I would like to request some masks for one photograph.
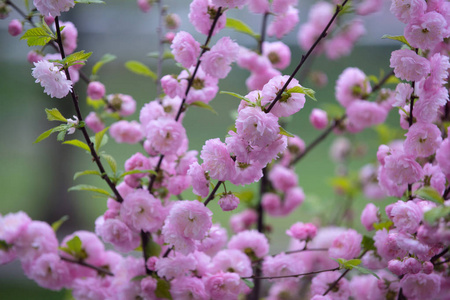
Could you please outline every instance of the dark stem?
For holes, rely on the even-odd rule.
[[[327,251],[330,249],[326,248],[313,248],[309,249],[307,248],[303,248],[305,249],[294,250],[285,252],[285,254],[293,254],[302,252],[311,251]]]
[[[410,128],[413,124],[413,109],[415,98],[416,98],[415,93],[415,82],[413,81],[411,85],[413,89],[413,91],[410,98],[410,109],[408,122]],[[413,199],[412,192],[412,184],[408,184],[407,188],[408,194],[408,200],[412,200]],[[418,50],[419,49],[416,49],[416,54]]]
[[[124,201],[122,197],[117,190],[115,185],[110,179],[107,175],[98,155],[95,150],[94,145],[90,139],[89,135],[85,127],[81,127],[80,129],[90,150],[92,156],[98,167],[101,174],[101,178],[104,179],[116,197],[116,200],[121,203]],[[59,18],[55,16],[55,22],[57,37],[57,41],[62,59],[65,59],[65,55],[64,50],[62,43],[62,39],[59,24]],[[72,91],[70,92],[75,109],[79,122],[82,122],[83,120],[78,101],[78,98],[74,91],[74,89],[72,86]],[[65,73],[68,80],[71,80],[68,68],[64,68]]]
[[[258,277],[254,276],[246,277],[242,277],[242,279],[270,279],[289,278],[293,278],[302,276],[306,276],[313,275],[325,272],[330,272],[339,270],[339,268],[335,268],[333,269],[329,269],[318,271],[311,272],[298,274],[292,275],[275,276],[267,277]]]
[[[407,300],[407,299],[403,294],[402,288],[400,288],[397,300]]]
[[[156,30],[157,31],[158,39],[158,53],[157,70],[156,91],[156,96],[158,99],[161,93],[161,87],[162,67],[164,47],[163,41],[164,43],[163,36],[163,21],[162,21],[165,14],[165,10],[162,3],[163,0],[159,0],[158,3],[159,13],[158,26]]]
[[[300,69],[307,59],[311,54],[315,48],[323,38],[325,38],[328,30],[334,21],[337,17],[339,13],[343,8],[346,4],[348,0],[346,0],[340,5],[336,5],[336,9],[334,14],[325,28],[311,47],[305,55],[302,55],[301,59],[294,71],[284,85],[277,94],[275,98],[271,103],[269,107],[267,108],[265,112],[267,113],[271,111],[275,104],[280,100],[283,93],[296,74]]]
[[[443,197],[444,201],[449,195],[450,193],[450,184],[444,192]]]
[[[430,262],[434,264],[437,260],[443,256],[449,251],[449,247],[447,247],[447,248],[443,250],[443,251],[431,258]]]
[[[169,257],[168,256],[173,249],[173,247],[171,247],[167,249],[163,256],[163,258]]]
[[[24,19],[31,23],[32,23],[31,19],[33,18],[29,15],[26,15],[21,9],[12,2],[8,0],[5,3],[9,5],[15,9]]]
[[[212,36],[215,27],[219,18],[223,14],[221,9],[223,8],[219,7],[216,14],[215,18],[213,22],[206,40],[204,46],[203,44],[203,49],[197,60],[197,63],[194,71],[188,82],[188,85],[186,89],[185,95],[181,103],[176,116],[175,121],[178,121],[183,111],[187,96],[192,85],[196,74],[198,70],[201,63],[200,57],[207,51],[207,46]],[[152,189],[156,176],[152,175],[150,178],[149,187],[148,189],[150,193],[152,193]],[[159,172],[162,161],[164,159],[164,155],[161,155],[155,171],[157,173]]]
[[[260,40],[259,38],[258,45],[258,50],[261,55],[263,51],[263,44],[265,40],[266,30],[268,18],[269,13],[267,11],[263,16],[262,22],[261,33]]]
[[[148,251],[150,237],[150,233],[146,232],[145,233],[142,229],[140,233],[140,234],[142,245],[142,250],[144,261],[146,273],[148,275],[152,275],[152,271],[148,269],[147,264],[146,265],[148,258],[149,260]]]
[[[347,270],[343,273],[341,275],[337,280],[333,282],[325,292],[323,295],[324,296],[326,296],[339,282],[350,270],[349,269],[345,269]]]
[[[223,184],[223,181],[218,181],[216,185],[207,198],[204,203],[205,206],[207,206],[209,202],[213,199],[214,199],[216,193],[221,184]]]
[[[108,270],[103,268],[92,265],[81,260],[72,259],[60,256],[61,260],[72,263],[76,264],[93,269],[102,274],[104,274],[110,276],[114,276],[114,274]]]

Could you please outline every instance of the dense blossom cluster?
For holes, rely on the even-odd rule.
[[[26,276],[45,288],[53,290],[70,289],[74,299],[237,299],[246,295],[259,295],[259,279],[270,279],[267,299],[297,299],[301,293],[312,299],[448,299],[450,292],[448,253],[450,244],[449,203],[450,199],[449,74],[450,3],[442,0],[392,0],[391,11],[405,26],[402,49],[391,52],[390,65],[396,78],[394,90],[381,88],[385,81],[368,76],[358,68],[349,66],[340,74],[335,87],[335,99],[346,113],[333,121],[326,111],[314,108],[309,117],[312,126],[326,134],[333,132],[353,134],[384,123],[391,109],[399,110],[399,122],[405,137],[379,146],[376,156],[377,163],[362,167],[356,184],[349,181],[345,163],[354,149],[345,137],[338,138],[331,147],[331,156],[339,166],[336,193],[352,200],[360,189],[368,199],[396,198],[384,208],[369,202],[360,215],[361,225],[372,234],[364,235],[351,228],[327,226],[325,222],[294,222],[285,233],[292,240],[284,253],[271,254],[269,230],[263,223],[262,213],[275,218],[289,216],[304,202],[306,198],[294,164],[311,150],[301,138],[283,129],[285,119],[302,110],[311,91],[294,78],[280,73],[291,64],[291,49],[281,41],[268,42],[245,27],[238,29],[256,38],[259,43],[255,50],[242,46],[227,36],[219,37],[212,47],[208,41],[228,25],[226,13],[242,8],[271,21],[267,26],[267,35],[281,39],[299,23],[298,0],[192,0],[188,18],[198,33],[209,36],[203,46],[187,31],[168,32],[160,42],[170,44],[171,55],[181,69],[178,74],[167,74],[156,80],[164,93],[139,109],[139,121],[127,119],[137,111],[136,102],[130,94],[109,93],[97,74],[87,81],[88,102],[96,109],[83,118],[79,115],[64,120],[65,135],[89,128],[96,133],[95,144],[78,142],[89,149],[95,162],[105,128],[116,143],[142,144],[142,151],[131,155],[124,164],[124,173],[100,174],[114,191],[107,200],[107,210],[95,222],[95,232],[77,231],[58,241],[55,228],[44,222],[31,220],[24,211],[0,216],[0,265],[19,259]],[[382,0],[364,0],[354,4],[356,19],[350,14],[339,23],[333,21],[345,3],[318,1],[298,31],[299,46],[306,51],[316,46],[314,55],[324,55],[333,60],[349,54],[354,44],[365,32],[361,17],[381,9]],[[219,80],[229,76],[233,63],[251,72],[245,83],[249,91],[241,98],[233,127],[226,136],[206,140],[200,152],[190,149],[183,118],[190,106],[208,107],[219,91]],[[76,104],[74,85],[80,78],[81,62],[63,66],[64,52],[47,54],[32,50],[26,58],[33,64],[32,75],[50,97],[62,98],[71,93]],[[58,17],[75,5],[73,1],[34,0],[34,4],[48,25],[64,26],[59,41],[68,56],[76,51],[78,31],[72,22],[59,22]],[[260,200],[257,205],[248,204],[240,194],[229,190],[231,185],[246,185],[262,181]],[[213,213],[207,205],[215,199],[223,212],[246,207],[230,217],[232,235],[229,239],[226,229],[213,221]],[[165,17],[165,29],[178,30],[181,18],[171,13]],[[13,19],[7,30],[14,37],[23,31],[21,20]],[[137,0],[142,12],[152,11],[155,0]],[[191,188],[198,200],[184,200],[182,193]],[[359,275],[343,278],[351,270],[359,270],[372,275]],[[333,34],[319,43],[325,36],[327,25]],[[114,168],[112,157],[100,154]],[[125,255],[134,251],[143,251],[143,256]],[[0,1],[0,14],[8,13]],[[307,285],[304,279],[313,274]]]

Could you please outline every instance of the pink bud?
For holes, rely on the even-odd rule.
[[[150,11],[151,7],[152,7],[151,2],[150,0],[137,0],[137,4],[142,12],[146,13]]]
[[[176,14],[171,13],[173,14],[168,14],[165,19],[165,23],[167,28],[171,30],[173,30],[177,29],[180,25],[181,21],[180,17]]]
[[[17,36],[22,33],[23,27],[21,22],[17,19],[12,19],[8,26],[8,32],[13,36]]]
[[[105,94],[105,87],[102,83],[97,81],[92,81],[94,82],[90,82],[87,88],[87,95],[93,100],[99,100],[103,98]]]
[[[37,51],[33,51],[35,50],[31,51],[27,54],[27,58],[28,62],[34,64],[32,63],[36,63],[44,58],[43,57],[43,56],[36,52]]]
[[[50,25],[54,23],[55,18],[51,16],[45,16],[44,19],[45,23],[50,26]]]
[[[327,113],[324,111],[320,109],[315,109],[317,108],[313,109],[310,115],[310,121],[313,126],[317,129],[324,129],[328,124],[328,120]]]
[[[427,274],[431,274],[433,272],[434,268],[434,267],[433,263],[432,263],[428,261],[426,262],[424,262],[422,268],[423,266],[422,272],[423,270],[423,273]]]
[[[406,273],[405,266],[403,262],[399,260],[395,259],[391,260],[390,260],[388,264],[388,269],[393,273],[398,276],[402,275]]]
[[[165,36],[165,38],[166,42],[171,44],[172,43],[175,36],[175,33],[173,32],[167,32]]]

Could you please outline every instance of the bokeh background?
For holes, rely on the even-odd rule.
[[[106,201],[102,198],[95,198],[90,192],[67,192],[68,188],[76,184],[87,183],[107,188],[105,184],[96,178],[85,176],[73,181],[74,172],[96,168],[89,156],[80,149],[58,143],[55,135],[38,144],[32,144],[37,136],[54,125],[46,120],[44,109],[56,107],[67,117],[74,115],[70,99],[50,99],[31,76],[31,65],[25,60],[29,49],[25,42],[10,36],[7,31],[9,20],[20,17],[13,11],[8,18],[0,21],[0,181],[1,192],[0,214],[22,210],[29,214],[31,218],[52,223],[67,214],[70,218],[57,233],[60,237],[80,229],[94,231],[94,220],[106,210]],[[73,21],[79,33],[77,50],[94,51],[83,71],[89,75],[94,63],[106,53],[116,54],[117,60],[104,66],[99,73],[100,79],[107,87],[107,93],[131,94],[140,106],[156,97],[155,84],[147,78],[130,73],[124,66],[126,60],[137,59],[156,71],[156,60],[146,55],[157,50],[155,27],[158,21],[156,8],[147,14],[141,12],[134,1],[111,0],[101,5],[79,5],[61,17],[62,21]],[[334,83],[341,72],[347,67],[358,67],[369,75],[379,75],[380,71],[389,72],[389,62],[390,52],[400,47],[395,42],[381,38],[382,34],[402,35],[402,27],[389,12],[390,1],[386,1],[383,11],[363,18],[367,33],[357,44],[350,56],[329,62],[324,56],[313,57],[304,69],[324,71],[328,78],[328,86],[319,89],[301,72],[297,77],[302,85],[315,89],[318,102],[307,100],[305,108],[290,119],[286,129],[304,139],[307,144],[321,133],[309,124],[308,117],[312,108],[336,104],[334,97]],[[288,239],[284,232],[289,225],[297,221],[305,222],[336,218],[336,212],[345,205],[344,200],[335,195],[329,182],[335,173],[336,166],[329,157],[329,147],[336,136],[332,135],[296,166],[300,184],[305,191],[306,199],[303,205],[288,218],[266,218],[273,231],[269,236],[272,243],[271,253],[281,252],[287,245]],[[225,95],[219,95],[210,104],[218,112],[218,116],[200,108],[190,108],[183,122],[187,130],[191,148],[200,151],[206,139],[218,137],[224,139],[229,128],[233,123],[232,115],[239,103],[238,99]],[[0,299],[70,299],[70,293],[43,290],[24,276],[18,261],[4,266],[0,266]],[[366,130],[358,134],[348,137],[365,155],[353,156],[349,163],[349,169],[357,170],[363,164],[374,161],[379,138],[374,130]],[[219,83],[220,90],[246,94],[245,80],[250,73],[235,66],[230,75]],[[163,0],[169,11],[178,13],[182,20],[182,29],[191,32],[201,44],[206,37],[196,33],[188,18],[187,1]],[[114,156],[122,168],[126,159],[142,149],[138,146],[117,144],[111,139],[104,150]],[[298,27],[282,40],[292,48],[292,64],[282,73],[290,74],[303,53],[297,42]],[[262,16],[232,10],[227,13],[229,17],[242,19],[255,31],[259,31]],[[225,29],[213,39],[213,43],[223,35],[230,35],[238,42],[250,48],[256,47],[256,42],[247,36]],[[359,221],[359,213],[368,201],[360,193],[351,205],[355,216],[350,222],[364,233]],[[228,228],[228,219],[233,212],[227,213],[219,212],[217,203],[212,203],[211,208],[215,214],[213,219]],[[90,111],[85,102],[86,83],[80,81],[75,87],[80,99],[84,116]],[[300,24],[306,23],[309,8],[315,1],[308,0],[299,2]],[[171,62],[165,61],[163,73],[178,73],[179,69]],[[393,124],[398,122],[397,112],[391,111],[388,121]],[[243,189],[254,192],[257,197],[258,184]],[[182,195],[187,199],[194,199],[192,193],[186,192]],[[23,7],[22,1],[13,0],[18,6]],[[131,118],[138,119],[138,110]],[[76,133],[73,138],[83,138]]]

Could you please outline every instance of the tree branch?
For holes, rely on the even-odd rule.
[[[104,274],[110,276],[114,276],[114,274],[108,270],[100,267],[95,266],[85,262],[82,260],[71,259],[66,257],[60,256],[61,260],[71,263],[77,264],[82,266],[90,268],[102,274]]]

